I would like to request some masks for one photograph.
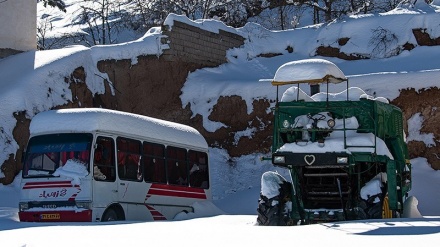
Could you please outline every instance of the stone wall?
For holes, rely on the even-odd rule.
[[[170,49],[165,51],[162,56],[165,60],[174,61],[178,60],[184,62],[196,63],[206,67],[214,67],[227,62],[226,55],[226,51],[231,48],[240,46],[244,44],[244,38],[240,35],[225,31],[220,29],[218,33],[215,33],[195,27],[179,21],[174,21],[173,26],[163,26],[162,31],[168,38],[162,41],[162,43],[169,43]]]

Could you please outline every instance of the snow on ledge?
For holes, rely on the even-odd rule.
[[[186,24],[192,26],[211,32],[215,33],[219,33],[219,30],[221,30],[232,33],[242,36],[235,28],[228,26],[222,22],[217,20],[209,19],[203,19],[191,20],[187,17],[183,15],[179,15],[172,13],[170,14],[169,14],[165,20],[163,25],[165,25],[169,26],[169,31],[171,31],[174,24],[174,21],[178,21]]]

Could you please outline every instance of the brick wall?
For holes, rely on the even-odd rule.
[[[166,60],[173,61],[179,60],[185,62],[195,63],[203,66],[214,67],[227,62],[226,57],[226,51],[231,48],[238,47],[244,44],[244,38],[239,35],[222,30],[219,30],[219,33],[215,33],[198,28],[175,20],[171,31],[169,26],[162,26],[162,33],[168,37],[167,39],[163,39],[161,43],[169,43],[170,49],[164,51],[163,56]]]

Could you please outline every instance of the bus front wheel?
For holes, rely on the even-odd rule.
[[[104,222],[111,221],[116,221],[120,220],[117,213],[114,209],[110,208],[108,209],[107,209],[102,218],[103,223]]]

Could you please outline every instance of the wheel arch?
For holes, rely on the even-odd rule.
[[[110,205],[109,205],[103,213],[101,219],[102,220],[108,211],[113,210],[117,214],[118,220],[126,220],[125,213],[123,207],[118,203],[114,203]]]

